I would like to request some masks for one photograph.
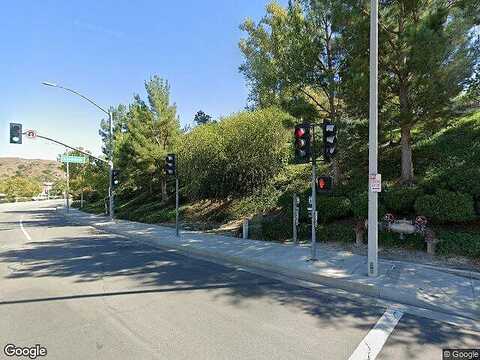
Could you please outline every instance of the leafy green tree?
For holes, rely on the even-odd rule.
[[[245,59],[240,68],[250,87],[250,100],[259,107],[277,105],[294,116],[315,122],[322,118],[328,118],[338,123],[341,117],[342,102],[339,97],[341,82],[339,72],[343,63],[343,49],[339,40],[344,25],[343,14],[345,10],[340,1],[334,0],[322,1],[317,0],[289,2],[286,9],[274,1],[267,6],[267,13],[257,25],[251,20],[246,20],[240,27],[248,36],[241,40],[239,45]],[[338,162],[334,160],[335,178],[339,178]]]
[[[124,104],[120,104],[116,107],[110,107],[109,111],[112,115],[113,140],[115,140],[118,135],[126,131],[128,127],[128,120],[127,113],[128,109]],[[101,136],[103,144],[102,151],[106,159],[108,160],[110,156],[110,149],[112,145],[110,141],[110,132],[109,119],[101,119],[99,134]]]
[[[400,129],[401,139],[401,182],[414,182],[414,170],[412,154],[412,130],[415,126],[420,127],[437,120],[447,113],[454,99],[464,88],[471,75],[479,55],[480,44],[472,29],[478,22],[480,7],[474,5],[476,0],[455,1],[439,0],[401,0],[381,2],[380,9],[379,42],[379,107],[380,119],[384,126],[388,124]],[[351,0],[351,11],[342,39],[346,52],[346,65],[342,70],[341,75],[345,82],[343,95],[351,113],[363,116],[368,114],[369,34],[368,0],[359,2]]]
[[[267,13],[257,25],[249,18],[241,25],[241,29],[247,33],[247,38],[241,40],[239,46],[246,60],[239,69],[244,75],[250,87],[250,98],[257,106],[284,105],[293,99],[301,100],[294,94],[301,94],[303,99],[314,105],[319,115],[336,120],[340,103],[338,97],[340,79],[338,75],[343,57],[343,51],[338,40],[343,26],[342,14],[344,10],[337,0],[324,1],[314,0],[308,1],[290,1],[286,9],[273,0],[267,7]]]
[[[212,117],[201,110],[200,110],[195,114],[194,121],[196,123],[198,124],[196,125],[203,125],[212,122]]]
[[[17,198],[27,197],[31,197],[39,195],[42,189],[41,183],[32,178],[27,177],[23,176],[12,176],[7,178],[0,181],[0,192],[6,194],[6,198],[11,201]]]

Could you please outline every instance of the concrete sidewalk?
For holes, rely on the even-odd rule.
[[[379,276],[375,278],[367,277],[367,257],[346,252],[327,250],[318,245],[318,261],[314,262],[308,261],[310,250],[308,246],[250,240],[183,230],[179,239],[175,235],[175,230],[171,228],[122,220],[109,221],[103,216],[88,214],[72,209],[67,216],[72,222],[84,225],[89,225],[102,230],[165,248],[177,249],[182,252],[216,259],[240,265],[271,271],[292,277],[374,297],[472,319],[480,321],[480,280],[476,273],[463,272],[461,276],[443,270],[412,263],[379,259]]]

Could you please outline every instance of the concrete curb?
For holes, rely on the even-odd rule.
[[[403,291],[398,287],[393,287],[395,288],[379,286],[375,284],[363,283],[350,279],[334,277],[299,270],[292,267],[284,266],[277,264],[273,264],[267,261],[261,261],[240,256],[223,254],[218,252],[196,248],[194,245],[187,248],[179,244],[174,244],[170,242],[162,242],[148,235],[142,240],[133,238],[133,235],[121,230],[111,228],[112,223],[95,223],[90,220],[76,221],[70,218],[70,221],[94,227],[94,228],[125,237],[131,241],[136,241],[159,248],[166,250],[174,249],[180,253],[188,256],[189,254],[203,258],[232,264],[275,273],[292,278],[340,289],[351,292],[367,296],[374,299],[379,299],[430,310],[450,315],[457,316],[474,320],[480,320],[480,316],[477,312],[449,310],[444,307],[434,305],[417,298],[410,293]],[[368,281],[367,276],[364,280]]]
[[[438,267],[432,265],[420,264],[416,264],[417,266],[425,268],[431,270],[449,273],[457,276],[464,277],[469,279],[473,279],[480,280],[480,272],[475,271],[471,270],[456,269],[452,268]],[[399,263],[401,263],[401,261],[394,260],[390,260],[388,261]]]

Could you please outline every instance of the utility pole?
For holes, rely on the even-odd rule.
[[[372,187],[370,184],[371,178],[376,175],[378,171],[378,167],[377,163],[378,159],[378,63],[378,0],[371,0],[370,39],[370,84],[369,115],[369,181],[368,204],[368,275],[375,277],[378,275],[378,193],[372,191]]]

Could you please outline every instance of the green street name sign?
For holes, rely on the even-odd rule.
[[[61,155],[60,161],[66,163],[86,163],[86,157],[82,156],[65,155]]]

